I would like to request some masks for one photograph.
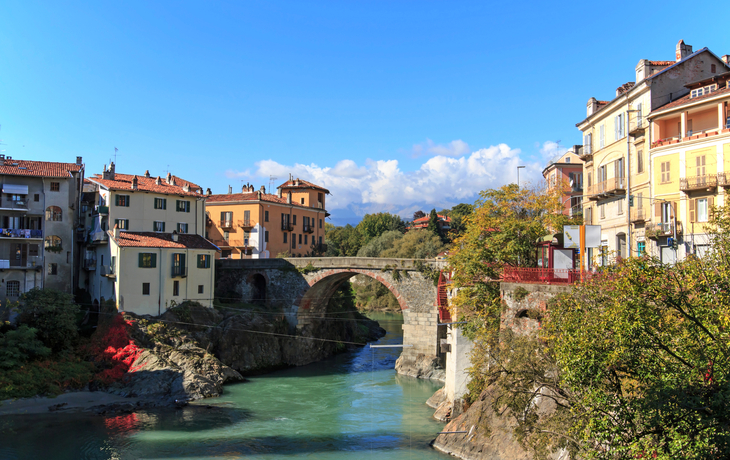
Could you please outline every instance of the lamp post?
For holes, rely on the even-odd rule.
[[[518,190],[520,187],[520,182],[519,177],[520,169],[525,168],[525,166],[517,166],[517,180]]]

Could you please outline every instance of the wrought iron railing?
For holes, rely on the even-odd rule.
[[[516,267],[505,267],[503,270],[502,281],[507,282],[538,284],[571,284],[581,280],[581,271],[576,269],[562,269],[540,268]],[[588,272],[583,272],[584,277],[588,276]]]
[[[705,174],[707,175],[702,175],[684,178],[680,178],[680,190],[685,191],[695,190],[702,189],[713,188],[717,187],[718,183],[718,176],[714,174]]]

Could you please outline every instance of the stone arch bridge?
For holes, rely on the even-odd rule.
[[[445,267],[445,262],[433,260],[343,257],[313,257],[309,258],[265,259],[222,259],[216,261],[216,296],[221,297],[231,296],[240,297],[245,301],[264,305],[269,309],[279,311],[286,315],[291,327],[300,331],[313,321],[324,316],[331,296],[342,283],[357,275],[364,275],[379,281],[391,291],[399,302],[403,315],[403,333],[404,349],[395,367],[399,373],[421,377],[442,378],[434,369],[439,361],[438,341],[439,337],[438,322],[437,289],[433,281],[422,273],[424,265],[437,270]]]

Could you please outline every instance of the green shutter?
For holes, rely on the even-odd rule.
[[[156,260],[157,254],[153,253],[150,254],[151,258],[151,268],[156,268]]]
[[[142,268],[143,266],[144,268],[144,260],[143,262],[144,253],[139,253],[138,256],[138,267]]]

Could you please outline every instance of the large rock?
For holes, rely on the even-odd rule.
[[[445,370],[439,366],[437,357],[432,355],[409,353],[406,349],[396,361],[395,368],[398,374],[406,375],[414,378],[429,379],[441,381],[445,381]]]

